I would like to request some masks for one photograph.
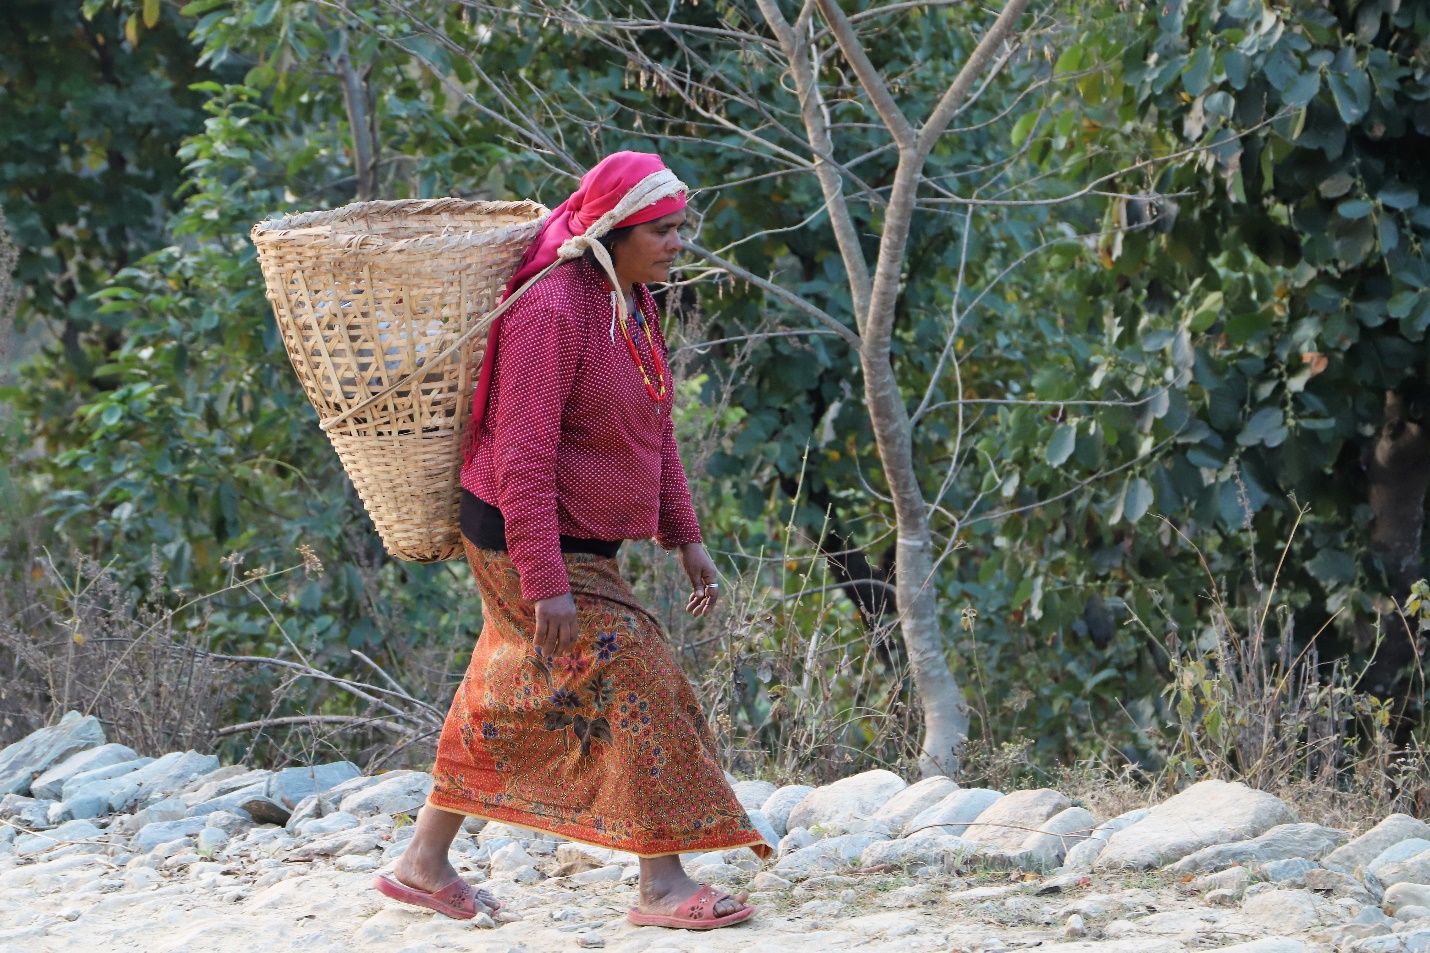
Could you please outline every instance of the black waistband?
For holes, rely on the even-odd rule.
[[[459,518],[462,535],[479,548],[507,551],[504,516],[498,508],[482,500],[464,488],[462,492]],[[620,540],[612,541],[580,538],[561,535],[559,539],[559,548],[562,553],[584,553],[615,559],[621,544]]]

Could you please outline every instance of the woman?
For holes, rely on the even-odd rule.
[[[704,549],[674,437],[670,409],[674,390],[649,282],[665,282],[681,245],[678,230],[685,220],[686,188],[655,155],[625,152],[607,157],[584,176],[579,189],[551,214],[507,290],[521,295],[492,327],[470,423],[461,519],[466,552],[482,599],[485,626],[440,738],[432,793],[392,877],[378,876],[376,887],[389,896],[463,918],[500,908],[492,894],[466,886],[448,862],[447,851],[465,816],[484,817],[640,855],[639,906],[628,913],[635,924],[708,929],[745,920],[755,909],[688,878],[678,854],[746,846],[767,857],[771,849],[750,824],[714,756],[713,741],[696,698],[664,641],[661,628],[622,581],[614,558],[622,540],[654,538],[667,550],[677,550],[693,589],[686,609],[698,617],[710,613],[718,596],[717,571]]]

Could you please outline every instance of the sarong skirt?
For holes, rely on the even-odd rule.
[[[534,605],[521,599],[518,572],[506,553],[467,545],[465,550],[483,602],[484,628],[441,732],[429,804],[438,808],[552,833],[567,839],[649,856],[749,846],[763,857],[771,852],[735,797],[716,758],[714,740],[695,695],[665,641],[661,626],[638,602],[611,559],[585,554],[563,554],[578,615],[578,640],[573,654],[555,658],[534,648]]]

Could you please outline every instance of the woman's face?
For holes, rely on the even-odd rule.
[[[664,282],[668,280],[673,263],[682,246],[679,228],[686,222],[686,211],[679,210],[655,220],[635,226],[612,250],[613,260],[619,277],[628,284]]]

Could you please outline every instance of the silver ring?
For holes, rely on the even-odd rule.
[[[712,583],[710,584],[706,584],[705,588],[710,589],[717,589],[719,588],[718,584]]]

